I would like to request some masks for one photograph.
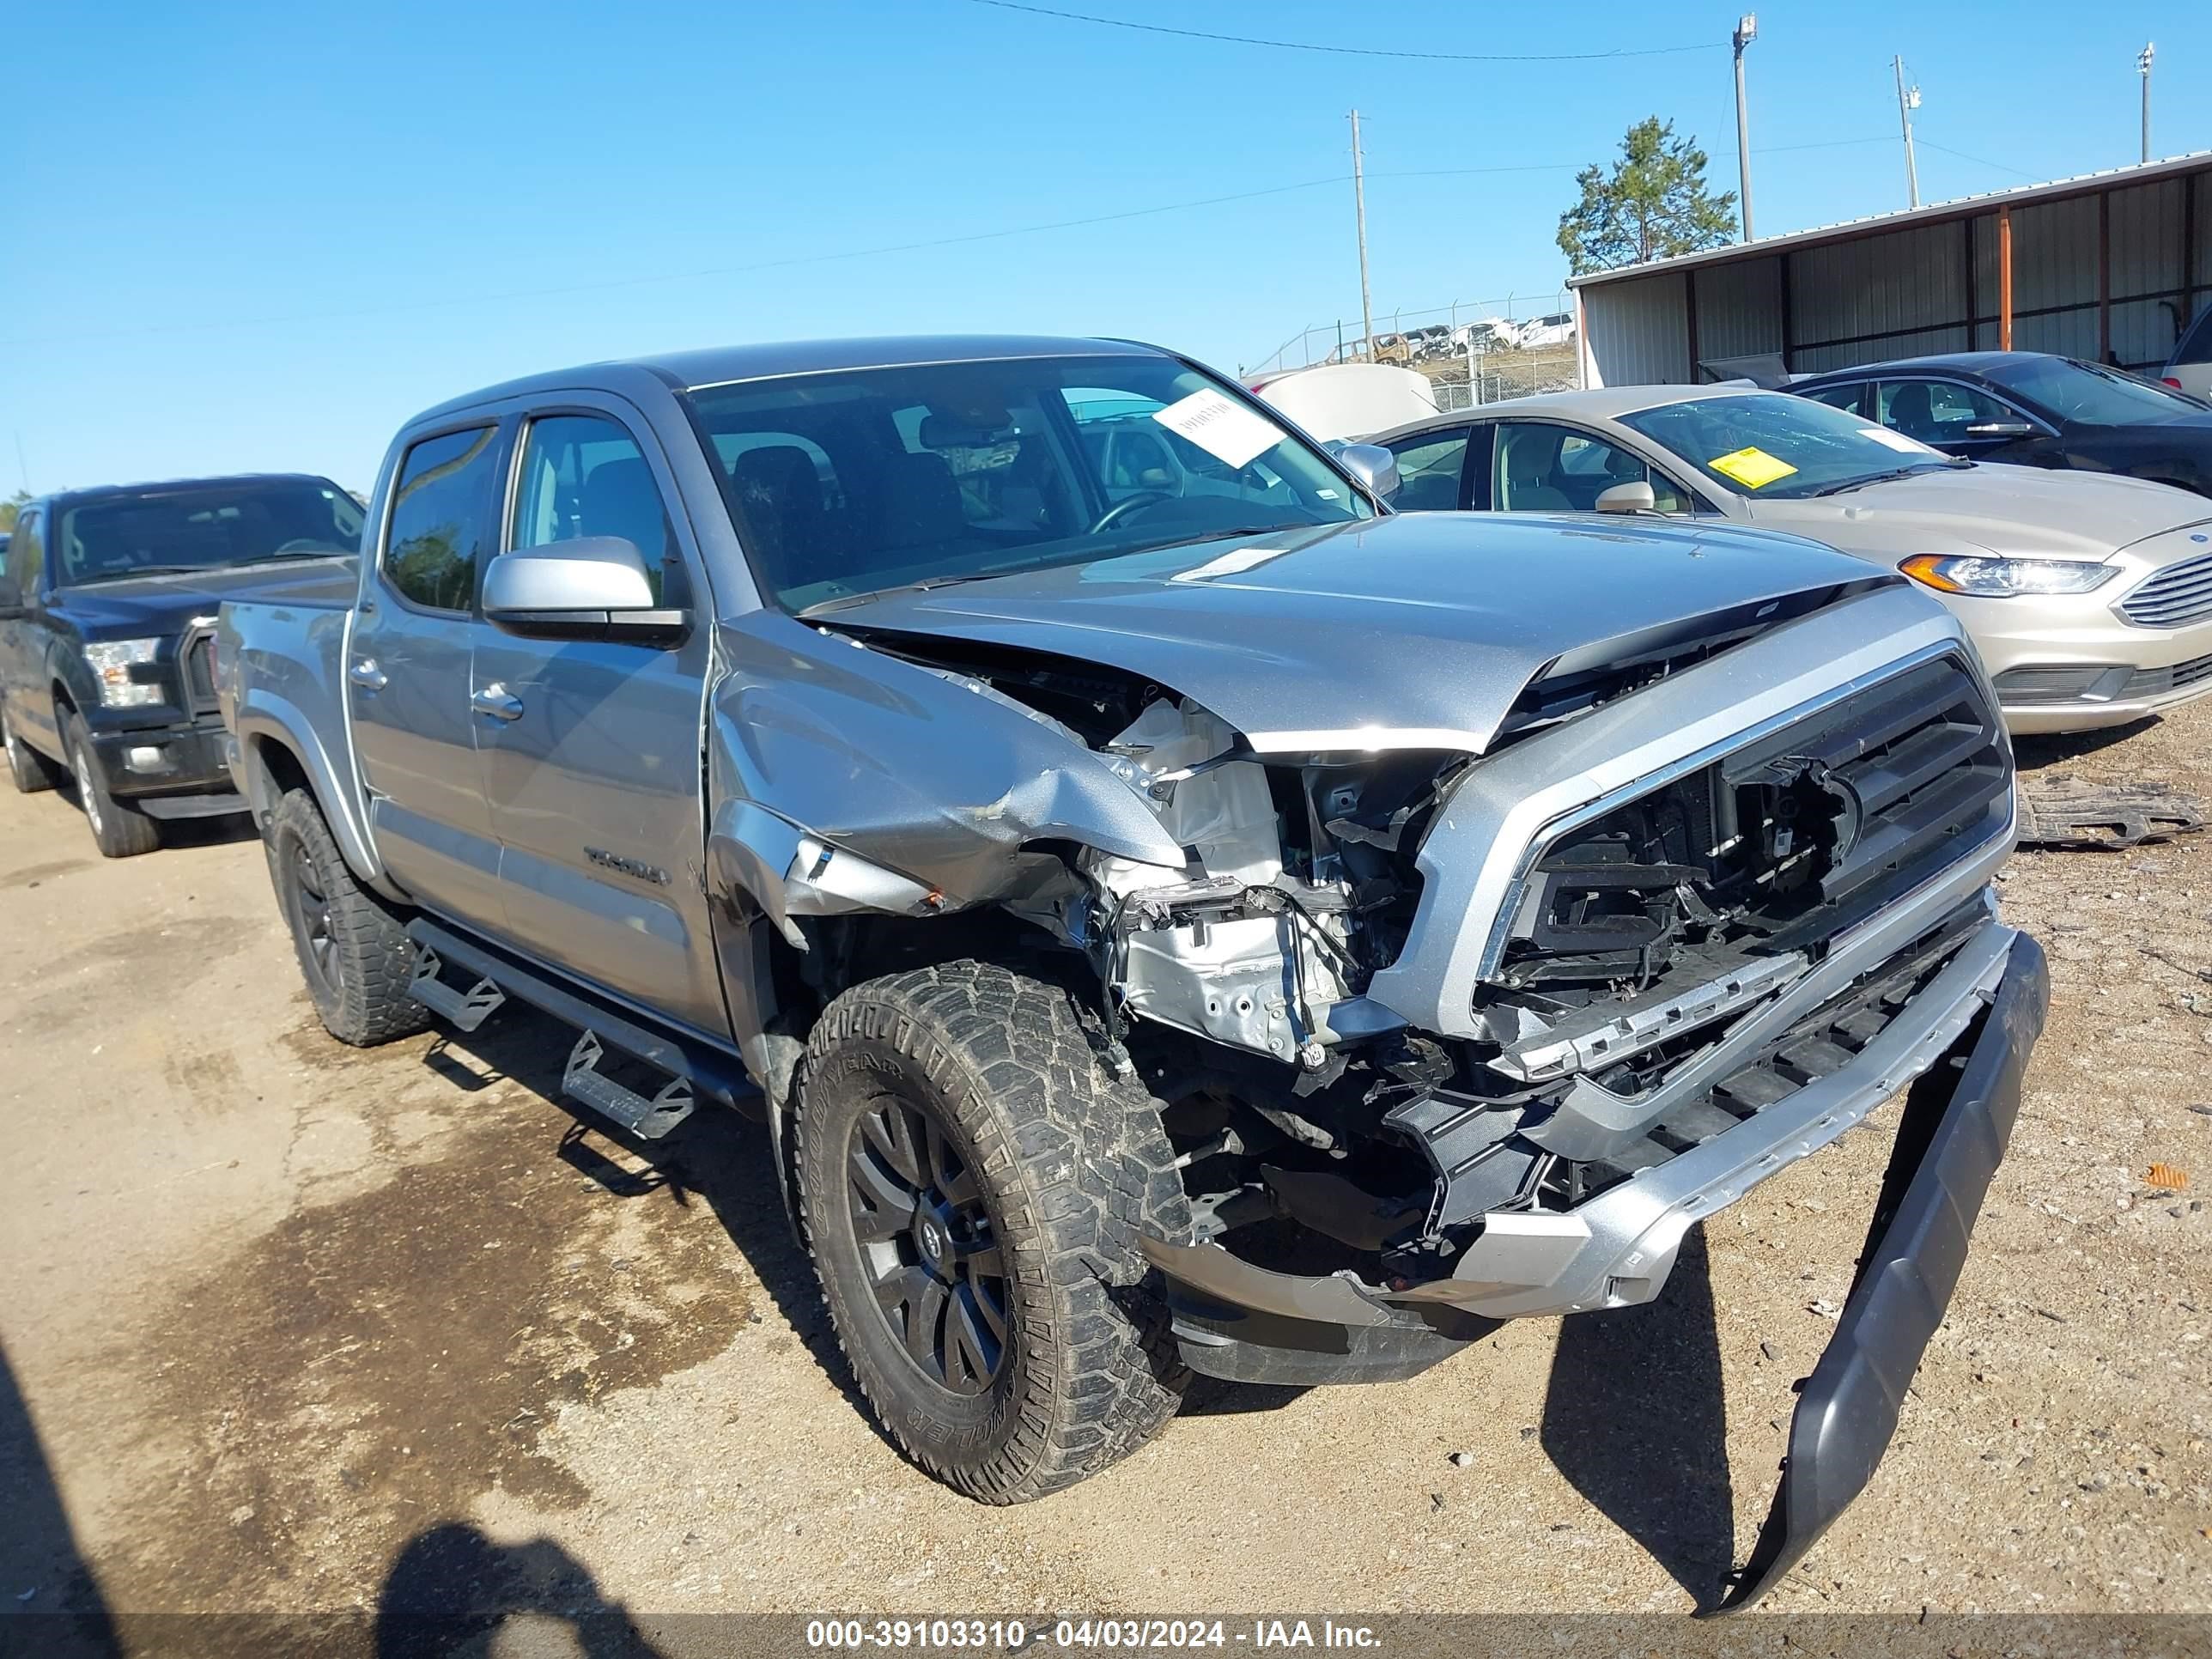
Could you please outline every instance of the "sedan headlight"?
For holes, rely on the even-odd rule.
[[[2103,585],[2117,573],[2112,566],[2083,561],[2021,559],[1999,557],[1921,555],[1905,560],[1900,568],[1917,580],[1943,592],[1984,598],[2086,593]]]
[[[131,671],[133,665],[155,662],[162,641],[157,638],[92,642],[82,647],[82,653],[98,683],[101,703],[113,708],[158,705],[167,701],[165,689],[158,683],[133,679]]]

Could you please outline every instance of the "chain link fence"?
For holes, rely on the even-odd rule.
[[[1510,294],[1500,299],[1451,301],[1446,305],[1376,313],[1372,358],[1376,362],[1413,368],[1431,380],[1439,409],[1449,410],[1581,385],[1582,366],[1571,295],[1563,289]],[[1348,329],[1342,322],[1308,326],[1259,362],[1243,366],[1239,373],[1249,380],[1312,366],[1370,360],[1356,318]]]

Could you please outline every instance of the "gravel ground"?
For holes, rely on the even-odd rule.
[[[1792,1389],[1826,1342],[1880,1177],[1895,1107],[1706,1225],[1657,1304],[1557,1324],[1519,1324],[1415,1382],[1358,1390],[1208,1389],[1159,1443],[1079,1489],[1034,1506],[994,1510],[957,1498],[899,1460],[859,1410],[748,1122],[697,1120],[648,1158],[584,1127],[556,1102],[565,1035],[531,1015],[505,1013],[473,1036],[348,1051],[317,1025],[273,909],[258,843],[219,825],[144,860],[103,863],[66,799],[0,794],[0,1089],[13,1151],[0,1226],[0,1479],[24,1497],[0,1518],[0,1607],[156,1613],[411,1606],[452,1582],[501,1575],[541,1607],[824,1613],[1687,1611],[1748,1548],[1772,1491]],[[1768,1604],[1805,1612],[2212,1612],[2212,836],[2127,853],[2021,854],[2006,872],[2004,908],[2050,950],[2054,1010],[1963,1281],[1875,1484]],[[2115,739],[2023,744],[2025,765],[2100,780],[2163,780],[2212,799],[2212,704]],[[2154,1188],[2153,1164],[2195,1177],[2185,1191]]]

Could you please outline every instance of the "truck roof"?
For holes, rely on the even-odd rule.
[[[679,390],[764,378],[836,370],[1055,356],[1161,356],[1161,348],[1115,339],[1015,335],[902,336],[768,343],[641,356],[541,373],[457,396],[424,411],[418,420],[506,397],[592,386],[618,388],[623,380],[642,374]]]
[[[46,498],[58,511],[64,501],[74,503],[106,496],[153,495],[208,486],[231,486],[283,483],[297,483],[336,487],[328,477],[301,472],[253,472],[155,480],[63,489],[49,492]]]

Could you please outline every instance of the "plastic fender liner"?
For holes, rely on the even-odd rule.
[[[1727,1597],[1706,1614],[1729,1613],[1760,1601],[1867,1486],[1894,1432],[1907,1387],[1946,1310],[1965,1263],[1973,1223],[2007,1146],[2020,1104],[2022,1075],[2048,1009],[2048,972],[2043,950],[2026,934],[2020,934],[1987,1013],[1911,1090],[1859,1271],[1830,1344],[1805,1382],[1792,1422],[1781,1484],[1755,1546]]]

